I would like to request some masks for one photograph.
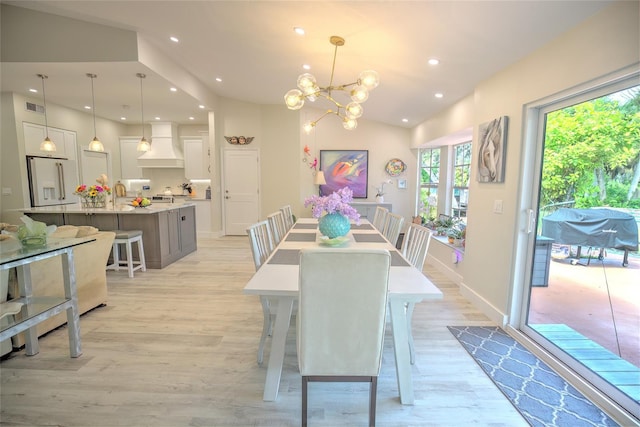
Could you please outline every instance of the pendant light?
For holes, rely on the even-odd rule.
[[[143,98],[143,85],[142,83],[144,78],[146,78],[146,74],[138,73],[135,75],[140,78],[140,82],[141,104],[141,119],[142,133],[142,137],[137,146],[137,151],[141,152],[145,152],[150,150],[150,143],[146,139],[144,135],[144,121]]]
[[[89,151],[95,151],[102,152],[104,151],[104,147],[100,140],[97,138],[96,123],[95,103],[94,90],[93,79],[98,76],[95,74],[87,73],[86,75],[91,79],[92,99],[93,122],[94,126],[94,136],[93,140],[89,144]]]
[[[43,151],[50,151],[48,152],[56,151],[56,147],[54,142],[49,138],[48,131],[47,110],[46,106],[45,85],[44,80],[48,78],[48,76],[41,74],[37,74],[38,77],[42,79],[42,88],[44,109],[45,119],[45,130],[46,136],[40,145],[40,150]]]
[[[307,73],[301,74],[297,81],[297,89],[293,89],[287,92],[284,97],[286,106],[292,110],[298,110],[302,108],[306,100],[313,102],[321,96],[334,105],[314,121],[308,121],[304,123],[303,130],[308,135],[322,118],[330,114],[336,115],[342,122],[344,128],[351,131],[357,127],[357,119],[363,115],[362,103],[368,99],[369,92],[377,87],[380,81],[378,73],[372,70],[362,71],[355,82],[344,84],[334,84],[334,74],[338,47],[343,46],[345,42],[344,38],[337,36],[331,36],[329,40],[331,44],[335,46],[330,78],[328,86],[319,86],[314,75]],[[341,93],[350,97],[350,102],[346,105],[334,98],[334,93]]]

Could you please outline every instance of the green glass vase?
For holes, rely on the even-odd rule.
[[[338,213],[334,213],[323,216],[319,221],[319,229],[321,233],[331,239],[345,235],[349,232],[350,228],[350,223],[349,219],[345,216]]]

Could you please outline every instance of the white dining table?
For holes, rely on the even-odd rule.
[[[272,300],[277,300],[277,309],[272,332],[271,347],[266,376],[263,401],[275,401],[277,397],[285,353],[286,338],[290,324],[293,306],[298,297],[299,261],[299,250],[324,244],[322,237],[317,228],[317,219],[309,218],[300,218],[275,249],[268,260],[263,264],[246,285],[244,289],[244,294],[265,296]],[[360,226],[353,224],[347,236],[349,241],[341,246],[345,251],[355,248],[384,248],[389,250],[392,256],[389,278],[389,307],[398,385],[401,403],[409,405],[414,404],[414,397],[409,350],[408,323],[405,306],[409,302],[417,303],[426,300],[435,300],[442,299],[442,293],[423,273],[406,261],[399,251],[390,243],[367,220],[361,220]]]

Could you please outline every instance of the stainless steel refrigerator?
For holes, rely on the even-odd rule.
[[[78,180],[76,162],[71,160],[58,158],[45,157],[27,156],[27,166],[29,182],[31,206],[36,207],[79,203],[79,199],[74,192],[78,184]]]

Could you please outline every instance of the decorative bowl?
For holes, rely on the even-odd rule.
[[[324,246],[328,246],[335,247],[345,245],[350,239],[346,236],[341,236],[333,238],[329,238],[326,236],[320,236],[320,240],[319,244]]]

